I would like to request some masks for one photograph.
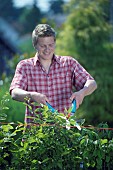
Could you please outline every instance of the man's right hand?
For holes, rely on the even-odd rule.
[[[35,92],[30,92],[31,100],[36,101],[34,102],[45,104],[46,106],[46,102],[49,102],[48,98],[46,97],[47,96],[41,93]]]

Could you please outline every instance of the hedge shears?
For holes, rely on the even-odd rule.
[[[75,98],[72,102],[71,111],[70,116],[74,116],[74,115],[76,111],[76,102]],[[47,101],[46,103],[50,111],[53,113],[57,112],[57,110],[51,106]],[[75,125],[80,131],[81,129],[80,125],[76,122],[75,121]]]
[[[74,115],[76,111],[76,101],[75,98],[72,102],[72,104],[71,109],[72,107],[70,115],[73,116],[74,116]],[[50,111],[53,113],[57,112],[57,110],[51,106],[47,101],[46,103]]]

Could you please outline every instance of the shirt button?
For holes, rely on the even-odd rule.
[[[51,86],[51,82],[48,82],[48,85]]]

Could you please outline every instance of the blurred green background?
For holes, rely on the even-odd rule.
[[[16,29],[19,33],[19,37],[20,39],[16,45],[17,51],[10,59],[4,56],[5,63],[10,71],[3,70],[1,73],[0,82],[0,96],[1,102],[4,96],[8,91],[7,98],[10,100],[4,104],[10,109],[4,111],[7,115],[7,122],[11,122],[24,121],[24,113],[25,109],[24,104],[12,100],[9,94],[9,89],[10,85],[17,63],[21,60],[25,58],[34,57],[35,52],[32,46],[31,35],[33,29],[36,24],[41,23],[47,23],[52,25],[57,31],[57,39],[56,54],[61,55],[68,55],[73,57],[78,60],[95,79],[97,81],[98,89],[91,95],[86,97],[83,103],[76,113],[77,118],[85,118],[86,122],[85,121],[86,125],[90,124],[95,126],[101,122],[105,123],[106,121],[112,128],[113,120],[113,87],[112,89],[113,81],[113,17],[113,1],[105,0],[70,0],[67,2],[62,1],[64,0],[50,1],[50,5],[48,11],[44,12],[41,11],[37,4],[37,1],[34,1],[34,4],[30,7],[15,8],[11,0],[9,0],[11,8],[3,14],[3,11],[1,11],[3,19],[11,23]],[[3,6],[2,6],[7,0],[2,4],[0,2],[0,7],[2,10]],[[64,17],[61,22],[61,16]],[[0,57],[4,55],[0,53]],[[0,107],[2,108],[2,101]],[[3,109],[0,109],[2,113]],[[50,16],[55,16],[53,18]],[[4,8],[6,7],[4,4]]]

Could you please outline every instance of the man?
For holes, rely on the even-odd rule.
[[[58,56],[54,54],[55,48],[56,34],[53,28],[46,24],[37,25],[32,34],[32,39],[33,45],[36,50],[36,55],[32,58],[20,61],[17,66],[15,74],[10,87],[10,93],[13,99],[15,100],[24,102],[26,97],[27,97],[32,101],[46,105],[46,102],[48,102],[59,112],[63,113],[65,108],[69,108],[74,98],[76,100],[77,110],[82,103],[84,98],[84,97],[91,94],[97,87],[97,85],[93,77],[79,64],[77,60],[69,56]],[[32,115],[27,107],[26,112],[25,121],[28,124],[31,120],[26,117]],[[77,90],[73,93],[73,87]],[[33,106],[33,110],[36,108]]]

